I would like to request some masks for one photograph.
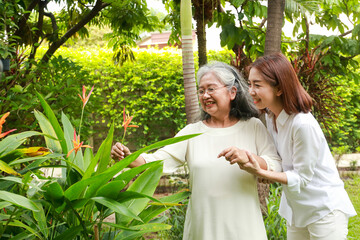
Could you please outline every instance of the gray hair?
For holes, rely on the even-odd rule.
[[[249,93],[249,88],[247,83],[243,77],[236,68],[227,64],[222,62],[215,61],[200,67],[197,73],[197,77],[198,85],[200,84],[200,81],[203,76],[209,73],[213,73],[217,78],[221,82],[230,90],[234,85],[237,90],[235,98],[231,103],[231,109],[229,115],[236,118],[240,120],[247,120],[253,117],[259,117],[259,112],[255,105],[254,106],[253,100]],[[211,118],[209,114],[202,110],[202,120]]]

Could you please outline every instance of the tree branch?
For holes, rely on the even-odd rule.
[[[20,19],[17,25],[18,25],[18,29],[15,31],[14,35],[16,36],[20,36],[21,32],[25,32],[24,29],[26,27],[26,23],[28,20],[30,16],[31,11],[39,4],[41,0],[33,0],[29,5],[26,10],[26,12]]]
[[[111,5],[107,3],[103,3],[102,0],[98,0],[95,5],[93,9],[82,19],[74,26],[69,30],[57,41],[52,43],[47,51],[41,60],[41,62],[47,63],[51,57],[60,46],[62,45],[72,36],[89,22],[104,8]]]

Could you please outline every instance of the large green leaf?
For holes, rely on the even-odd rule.
[[[36,94],[44,110],[45,114],[47,117],[53,128],[60,143],[62,150],[62,151],[64,154],[67,150],[66,142],[65,142],[63,130],[62,130],[58,121],[54,113],[48,104],[40,93],[36,92]]]
[[[20,174],[13,169],[7,164],[4,162],[0,160],[0,170],[8,174],[20,176]]]
[[[171,229],[172,226],[167,224],[159,223],[149,223],[147,224],[139,225],[131,227],[131,229],[135,230],[139,230],[137,231],[126,231],[126,230],[119,234],[116,238],[118,240],[130,240],[135,239],[144,235],[145,233],[162,231]]]
[[[67,148],[66,155],[68,151],[69,151],[74,147],[73,144],[72,140],[74,139],[74,129],[75,129],[68,118],[64,113],[62,113],[61,120],[63,125],[64,137],[66,142]],[[81,150],[79,150],[75,156],[75,152],[72,152],[69,157],[70,161],[76,165],[77,167],[81,169],[81,172],[84,172],[86,170],[84,161],[83,154]]]
[[[104,148],[101,149],[96,155],[100,154],[99,158],[99,162],[97,170],[97,174],[100,173],[104,172],[107,168],[111,158],[110,156],[111,152],[113,138],[114,128],[114,124],[111,125],[108,135],[104,142]]]
[[[39,209],[37,205],[31,200],[27,198],[20,195],[5,191],[0,190],[0,198],[22,208],[28,209],[34,211],[39,211]]]
[[[131,219],[135,219],[139,221],[142,221],[138,216],[125,205],[109,198],[101,197],[93,197],[91,199],[109,208],[114,211],[114,212],[119,213]]]
[[[35,160],[45,160],[41,162],[41,163],[49,159],[62,157],[63,155],[64,154],[56,153],[52,153],[44,156],[39,156],[24,158],[18,159],[9,163],[10,166],[23,163],[29,162],[33,162]]]
[[[100,188],[99,189],[96,194],[96,196],[100,196],[110,198],[114,200],[116,200],[118,196],[118,195],[124,188],[127,184],[128,183],[122,180],[115,180],[108,183]]]
[[[81,225],[77,225],[79,226],[75,226],[68,229],[60,235],[59,235],[55,238],[53,239],[56,240],[73,239],[75,239],[75,237],[79,235],[79,234],[83,229]]]
[[[51,202],[54,206],[56,208],[62,205],[64,201],[64,193],[59,183],[57,182],[53,182],[51,183],[46,185],[42,188],[44,192],[44,197],[49,200],[51,201]]]
[[[188,191],[184,191],[182,192],[176,193],[169,196],[164,197],[160,199],[163,205],[155,205],[153,204],[147,208],[139,214],[140,217],[145,223],[150,221],[152,219],[157,216],[171,207],[171,203],[176,204],[189,197],[191,193]],[[132,225],[137,224],[139,223],[133,221]]]
[[[37,224],[36,225],[41,233],[42,233],[45,239],[48,239],[49,234],[49,230],[47,227],[47,221],[44,210],[41,205],[40,203],[36,203],[40,211],[34,212],[36,211],[33,211],[33,215],[35,220],[36,220]]]
[[[28,137],[30,137],[38,135],[42,135],[43,134],[38,132],[32,131],[27,131],[25,132],[20,133],[16,134],[13,134],[8,136],[1,141],[0,142],[0,158],[7,154],[16,149],[24,142],[25,142]]]
[[[38,122],[43,133],[55,137],[53,138],[57,137],[57,136],[53,127],[50,122],[45,116],[45,115],[40,112],[36,110],[34,110],[34,114]],[[62,153],[62,149],[60,144],[58,140],[50,139],[52,138],[45,137],[45,141],[48,148],[57,153]]]
[[[112,123],[111,129],[113,130],[110,130],[106,138],[102,143],[99,148],[96,155],[92,158],[90,163],[87,168],[83,177],[83,179],[89,178],[95,171],[95,167],[98,165],[103,165],[105,163],[104,160],[100,163],[102,164],[99,163],[103,157],[104,158],[110,157],[112,141],[113,137],[113,133],[114,127]],[[101,167],[101,171],[100,169],[96,172],[101,173],[104,167]]]
[[[137,192],[148,195],[153,195],[161,177],[162,173],[162,164],[160,165],[155,165],[148,169],[137,178],[131,185],[128,190]],[[133,199],[125,203],[127,207],[137,214],[144,210],[148,203],[150,199]],[[122,216],[116,213],[116,223],[123,224],[129,223],[132,219],[127,218],[126,216]]]
[[[134,168],[132,168],[128,170],[123,172],[116,177],[115,180],[123,180],[127,183],[129,182],[139,174],[144,171],[148,168],[152,166],[152,165],[159,164],[162,162],[160,161],[153,161],[155,162],[150,162]]]
[[[13,220],[13,221],[9,223],[10,226],[19,227],[23,228],[31,233],[35,236],[39,238],[38,239],[42,240],[43,239],[45,240],[45,238],[43,238],[37,230],[32,228],[29,226],[17,220]]]
[[[98,189],[103,186],[111,179],[122,170],[126,167],[138,157],[141,153],[170,144],[186,140],[199,135],[200,134],[190,134],[192,135],[187,135],[173,138],[161,141],[151,145],[143,148],[128,156],[122,160],[118,162],[98,175],[94,176],[90,178],[83,179],[69,187],[65,192],[65,196],[71,201],[77,199],[80,195],[86,188],[86,198],[94,197]]]

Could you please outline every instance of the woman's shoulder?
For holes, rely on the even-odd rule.
[[[309,130],[312,129],[312,131],[316,132],[321,131],[321,128],[319,124],[315,118],[310,112],[306,113],[301,112],[293,115],[292,127],[294,131],[301,131],[307,129]]]
[[[184,135],[188,134],[199,133],[203,131],[203,125],[204,125],[201,120],[197,122],[188,124],[183,128],[181,129],[177,135]]]

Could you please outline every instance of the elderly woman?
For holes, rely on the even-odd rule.
[[[273,143],[264,126],[257,117],[258,111],[251,100],[246,82],[233,67],[223,63],[216,62],[202,67],[198,70],[197,76],[199,89],[198,93],[203,113],[203,119],[193,124],[189,124],[179,132],[176,136],[198,133],[203,133],[197,137],[162,148],[152,154],[143,154],[129,166],[135,167],[151,161],[164,160],[164,172],[171,173],[186,162],[189,168],[191,195],[186,215],[183,239],[200,240],[212,240],[227,239],[236,240],[243,239],[262,240],[267,238],[261,214],[257,191],[256,177],[234,165],[233,158],[240,165],[239,158],[244,162],[249,161],[245,151],[250,152],[264,170],[281,171],[281,163]],[[117,142],[112,149],[112,158],[121,159],[130,154],[129,148]],[[225,157],[231,164],[224,160]]]

